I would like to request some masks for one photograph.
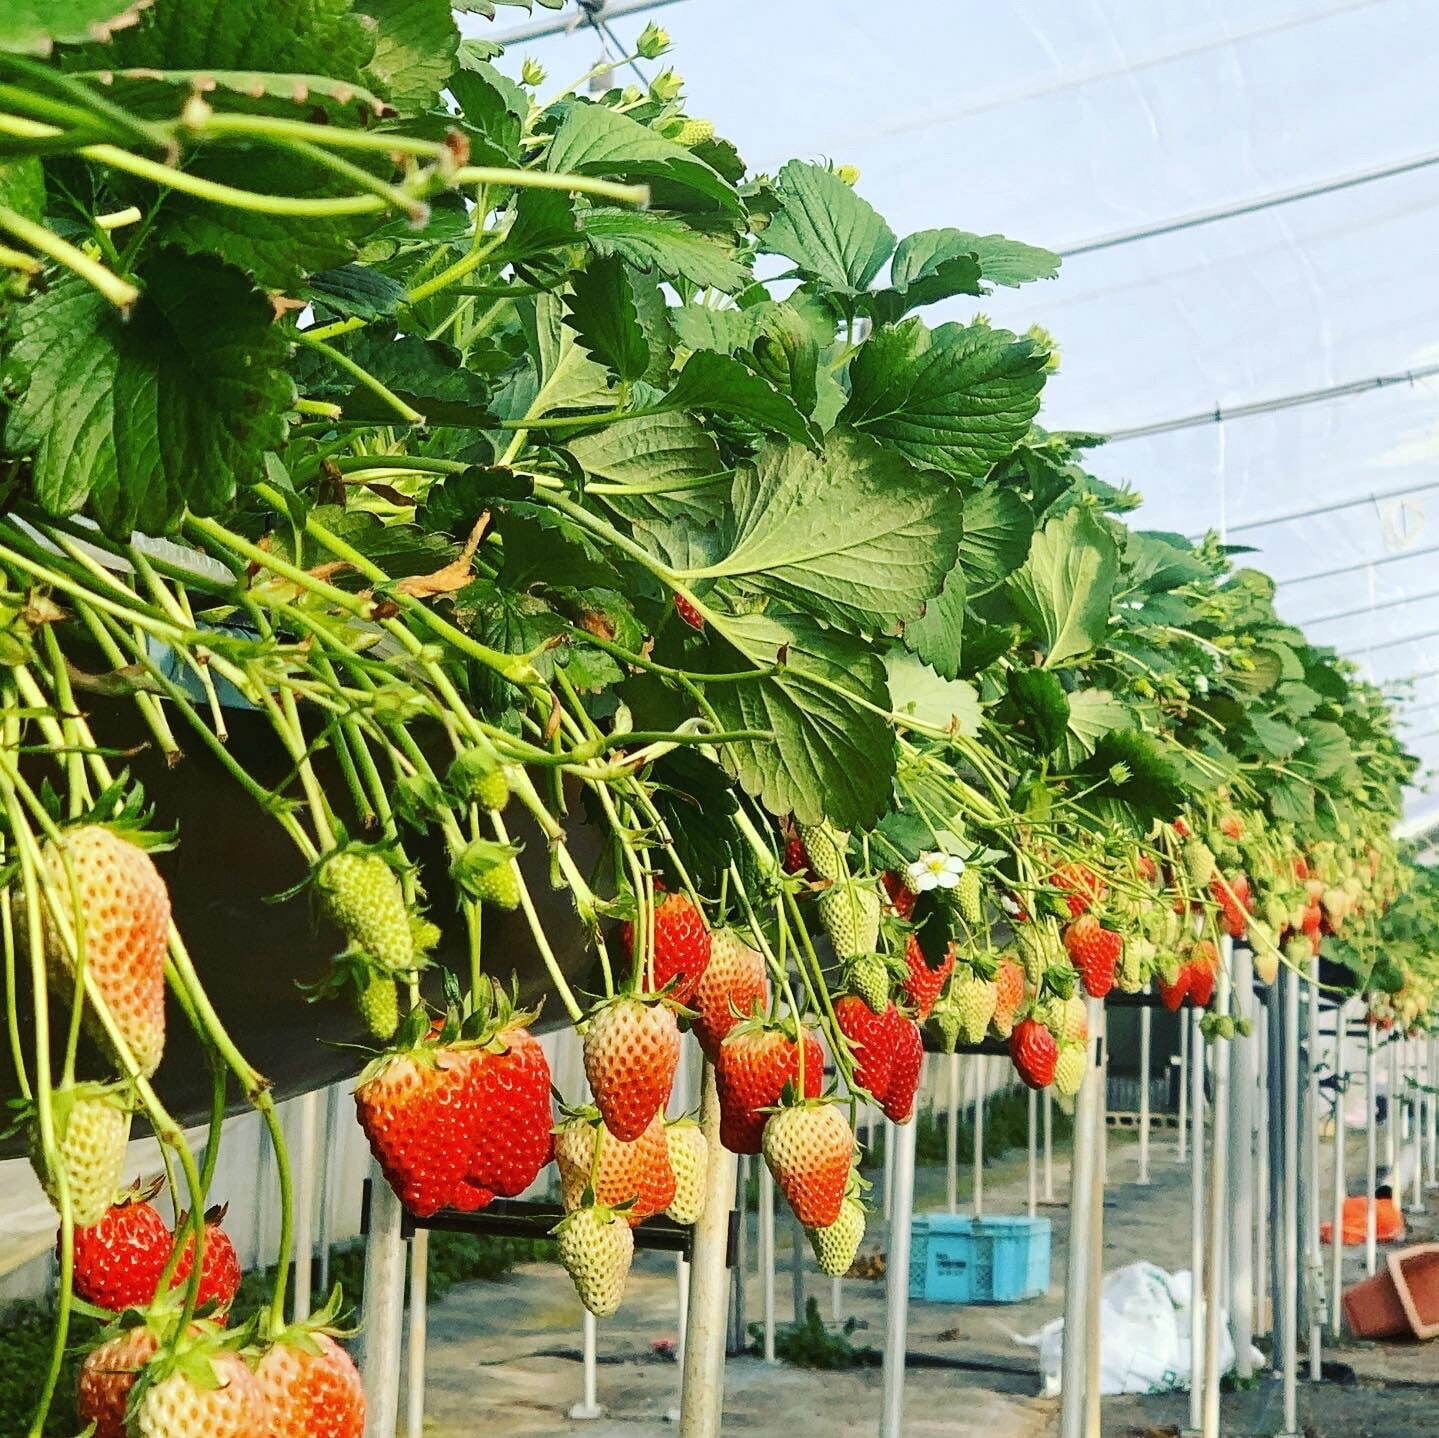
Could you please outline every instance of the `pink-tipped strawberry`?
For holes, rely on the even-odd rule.
[[[1089,865],[1079,862],[1072,862],[1056,869],[1049,879],[1049,884],[1063,892],[1070,915],[1075,918],[1085,914],[1106,896],[1108,885]]]
[[[881,1104],[883,1112],[893,1123],[907,1123],[912,1116],[923,1063],[923,1037],[919,1025],[898,1010],[891,1007],[886,1016],[893,1054],[888,1080]]]
[[[264,1438],[363,1438],[366,1409],[364,1387],[354,1361],[336,1341],[329,1324],[334,1314],[328,1309],[312,1319],[280,1331],[266,1347],[254,1369],[261,1396]]]
[[[560,1174],[562,1199],[567,1212],[582,1206],[587,1187],[598,1203],[618,1209],[625,1205],[622,1215],[632,1227],[666,1209],[675,1197],[676,1183],[664,1118],[658,1114],[638,1139],[629,1144],[614,1137],[593,1110],[581,1110],[561,1123],[555,1132],[555,1154]]]
[[[75,1404],[81,1422],[95,1425],[89,1438],[126,1438],[126,1413],[130,1394],[139,1375],[157,1351],[159,1340],[154,1329],[143,1323],[123,1329],[90,1351],[83,1360],[78,1381]]]
[[[592,1013],[583,1040],[584,1065],[590,1087],[605,1124],[616,1137],[627,1142],[637,1140],[668,1101],[679,1057],[680,1038],[674,1010],[662,1002],[645,1002],[634,996],[623,996],[601,1003]]]
[[[46,910],[46,951],[51,970],[63,987],[73,984],[76,954],[82,958],[86,972],[140,1070],[149,1076],[159,1064],[165,1041],[164,967],[171,912],[168,891],[148,852],[104,826],[90,824],[64,831],[59,840],[46,843],[43,858],[49,885],[59,899],[65,922],[61,924]],[[88,1003],[85,1016],[103,1047],[112,1048],[107,1034]]]
[[[769,1116],[763,1131],[763,1153],[772,1175],[801,1224],[809,1229],[827,1227],[839,1218],[854,1152],[854,1136],[839,1109],[831,1103],[807,1102],[781,1108]]]
[[[683,1007],[689,1007],[712,957],[711,934],[702,914],[692,901],[682,893],[658,894],[653,913],[653,986],[656,991],[666,990],[675,1003]],[[633,950],[633,926],[627,922],[621,926],[621,941],[627,954]]]
[[[1023,966],[1012,958],[1001,958],[994,975],[996,1002],[990,1025],[992,1030],[999,1038],[1008,1038],[1013,1028],[1017,1012],[1024,1000],[1025,988],[1025,978]]]
[[[1113,989],[1118,965],[1123,949],[1123,940],[1120,934],[1102,927],[1094,916],[1085,914],[1071,922],[1064,934],[1065,947],[1087,993],[1101,999]]]
[[[724,1147],[735,1153],[760,1154],[767,1110],[779,1103],[787,1083],[797,1091],[800,1087],[801,1048],[790,1028],[753,1019],[733,1029],[722,1043],[716,1065],[716,1078],[721,1110],[720,1140]],[[818,1098],[823,1078],[823,1053],[817,1036],[806,1030],[803,1045],[803,1097]]]
[[[732,929],[720,929],[712,935],[709,964],[705,967],[690,1005],[696,1014],[693,1030],[705,1054],[713,1062],[724,1038],[737,1023],[768,1008],[770,989],[764,956]]]
[[[911,932],[907,937],[905,954],[907,973],[902,985],[918,1020],[922,1023],[930,1015],[955,965],[956,951],[954,944],[948,945],[943,959],[938,967],[931,968],[927,962],[917,936]]]
[[[1032,1089],[1045,1089],[1054,1081],[1056,1068],[1059,1058],[1059,1048],[1053,1035],[1045,1025],[1028,1017],[1016,1025],[1010,1038],[1010,1053],[1013,1064],[1022,1081]]]

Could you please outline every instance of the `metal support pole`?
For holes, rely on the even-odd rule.
[[[1205,1354],[1201,1418],[1202,1438],[1218,1438],[1220,1417],[1221,1318],[1224,1302],[1223,1283],[1227,1209],[1229,1096],[1231,1043],[1222,1041],[1213,1045],[1214,1077],[1206,1247],[1209,1255],[1204,1284]],[[1228,1012],[1233,958],[1233,941],[1227,936],[1221,940],[1222,960],[1218,974],[1215,1010],[1219,1015]]]
[[[1205,1332],[1201,1299],[1205,1251],[1204,1238],[1205,1154],[1203,1117],[1204,1109],[1204,1042],[1199,1026],[1200,1010],[1192,1007],[1187,1015],[1189,1035],[1190,1115],[1192,1130],[1191,1157],[1191,1278],[1189,1427],[1198,1430],[1202,1422],[1202,1376]]]
[[[1398,1044],[1391,1036],[1387,1049],[1388,1056],[1386,1086],[1385,1165],[1390,1183],[1394,1183],[1398,1161],[1398,1137],[1400,1124]],[[1402,1202],[1402,1192],[1396,1189],[1396,1195]]]
[[[761,1163],[756,1166],[759,1174],[759,1261],[761,1273],[763,1340],[762,1356],[765,1362],[772,1364],[776,1361],[775,1342],[776,1313],[775,1270],[774,1180],[766,1164]]]
[[[338,1145],[341,1128],[339,1121],[339,1103],[342,1086],[334,1083],[327,1091],[318,1208],[318,1284],[320,1292],[328,1294],[330,1287],[330,1254],[334,1200],[331,1172],[337,1172],[339,1163]]]
[[[1306,1281],[1302,1290],[1307,1301],[1309,1378],[1316,1383],[1322,1378],[1322,1350],[1325,1291],[1319,1233],[1320,1173],[1319,1146],[1319,1009],[1318,956],[1312,962],[1308,982],[1303,1054],[1303,1089],[1306,1096],[1302,1137],[1305,1148],[1300,1187],[1300,1208]]]
[[[1045,1088],[1043,1098],[1043,1190],[1045,1204],[1055,1203],[1053,1175],[1053,1096],[1049,1088]]]
[[[1037,1139],[1039,1095],[1036,1090],[1031,1089],[1028,1093],[1027,1106],[1027,1194],[1026,1213],[1031,1219],[1036,1216],[1038,1197]]]
[[[803,1228],[792,1214],[789,1226],[791,1235],[791,1274],[793,1321],[797,1325],[803,1320],[805,1308],[804,1255],[808,1248]]]
[[[702,1125],[708,1144],[705,1209],[693,1230],[679,1438],[719,1438],[723,1401],[725,1345],[725,1264],[730,1212],[736,1198],[736,1160],[719,1142],[719,1103],[711,1064],[705,1062],[702,1073]]]
[[[1335,1010],[1335,1045],[1334,1070],[1336,1081],[1336,1095],[1333,1132],[1332,1177],[1331,1262],[1329,1317],[1331,1335],[1336,1341],[1341,1337],[1342,1322],[1341,1299],[1345,1243],[1344,1222],[1344,1204],[1346,1196],[1346,1118],[1345,1107],[1347,1075],[1345,1047],[1348,1002],[1342,999]]]
[[[1413,1209],[1417,1213],[1425,1209],[1423,1177],[1423,1141],[1425,1100],[1420,1069],[1420,1052],[1418,1043],[1406,1040],[1406,1051],[1408,1058],[1407,1073],[1412,1082],[1405,1085],[1411,1095],[1409,1129],[1411,1141],[1413,1179]]]
[[[683,1254],[676,1254],[676,1301],[677,1305],[676,1318],[677,1335],[676,1344],[676,1359],[682,1371],[684,1350],[687,1336],[689,1265]]]
[[[1139,1146],[1139,1167],[1138,1182],[1143,1185],[1150,1184],[1150,1108],[1152,1010],[1145,1006],[1140,1012],[1140,1037]]]
[[[1373,1276],[1377,1263],[1377,1215],[1375,1190],[1377,1186],[1377,1079],[1376,1032],[1372,1023],[1366,1027],[1366,1101],[1368,1109],[1366,1127],[1366,1224],[1365,1257],[1366,1273]]]
[[[958,1131],[960,1100],[960,1056],[956,1053],[948,1056],[948,1119],[946,1135],[946,1210],[952,1214],[957,1212]]]
[[[832,1321],[836,1323],[843,1323],[845,1316],[843,1293],[843,1278],[833,1277],[831,1281],[831,1307]]]
[[[1107,1178],[1107,1105],[1108,1049],[1104,1006],[1099,1000],[1088,999],[1088,1023],[1098,1033],[1098,1063],[1092,1075],[1096,1090],[1093,1118],[1092,1204],[1090,1213],[1088,1286],[1086,1292],[1085,1351],[1085,1438],[1101,1438],[1101,1300],[1103,1276],[1104,1224],[1104,1197]]]
[[[1089,1257],[1092,1229],[1092,1210],[1096,1197],[1095,1170],[1099,1159],[1095,1149],[1095,1119],[1100,1099],[1099,1038],[1093,1016],[1096,1005],[1090,1002],[1089,1070],[1076,1098],[1071,1161],[1071,1189],[1064,1311],[1060,1406],[1060,1438],[1085,1438],[1087,1361],[1085,1334],[1088,1313]]]
[[[1178,1120],[1176,1154],[1176,1161],[1181,1164],[1185,1163],[1187,1142],[1190,1034],[1190,1027],[1187,1014],[1182,1012],[1180,1018],[1180,1045],[1178,1087]]]
[[[427,1266],[429,1230],[417,1229],[410,1240],[406,1404],[406,1438],[422,1438],[424,1424],[426,1343],[427,1339]]]
[[[598,1404],[597,1387],[597,1322],[594,1315],[586,1309],[583,1315],[582,1338],[582,1399],[568,1410],[568,1417],[574,1421],[590,1421],[604,1417],[604,1409]]]
[[[890,1135],[895,1155],[894,1201],[890,1226],[886,1270],[886,1325],[882,1367],[882,1396],[880,1438],[902,1438],[907,1335],[909,1273],[917,1127],[917,1119],[902,1125],[891,1125]]]
[[[1287,1360],[1283,1351],[1284,1330],[1281,1318],[1283,1303],[1283,1236],[1277,1231],[1282,1225],[1284,1207],[1283,1186],[1283,1141],[1287,1121],[1285,1116],[1283,1015],[1284,993],[1282,976],[1271,988],[1268,1010],[1266,1127],[1267,1131],[1267,1172],[1266,1201],[1270,1226],[1274,1231],[1269,1238],[1269,1318],[1272,1364],[1276,1371],[1282,1372]]]
[[[1250,1035],[1238,1034],[1231,1045],[1229,1083],[1229,1166],[1227,1243],[1229,1254],[1228,1303],[1236,1355],[1235,1372],[1240,1381],[1253,1378],[1251,1351],[1253,1332],[1253,1231],[1254,1221],[1253,1150],[1254,1056],[1255,1042],[1252,1027]],[[1247,948],[1238,948],[1233,955],[1233,1008],[1236,1018],[1253,1021],[1253,955]]]
[[[983,1217],[984,1187],[985,1101],[984,1085],[986,1077],[984,1057],[976,1054],[972,1061],[974,1076],[973,1158],[972,1198],[973,1216],[978,1219]]]
[[[1267,1305],[1269,1250],[1269,1136],[1268,1113],[1268,1013],[1275,991],[1271,985],[1266,987],[1267,1001],[1256,1009],[1255,1031],[1252,1036],[1254,1055],[1253,1126],[1254,1157],[1253,1310],[1255,1335],[1268,1333],[1272,1325]]]
[[[883,1158],[883,1200],[882,1215],[886,1223],[890,1220],[893,1198],[893,1126],[886,1118],[883,1122],[883,1131],[885,1135]]]
[[[738,1211],[738,1227],[734,1266],[731,1277],[730,1330],[730,1348],[737,1353],[746,1347],[746,1282],[749,1241],[749,1209],[747,1176],[750,1162],[749,1155],[737,1158],[736,1169],[737,1188],[735,1206]]]
[[[1298,1125],[1291,1120],[1283,1125],[1282,1300],[1284,1343],[1283,1401],[1284,1433],[1297,1433],[1299,1229],[1299,1192],[1300,1182]],[[1284,991],[1283,1026],[1283,1059],[1285,1112],[1293,1115],[1300,1084],[1299,1061],[1299,975],[1292,970],[1283,971]]]
[[[294,1281],[292,1314],[296,1322],[309,1316],[311,1308],[311,1289],[314,1247],[314,1218],[316,1171],[325,1156],[317,1150],[319,1092],[310,1090],[298,1099],[299,1135],[292,1157],[294,1172]]]
[[[401,1233],[402,1207],[376,1164],[371,1165],[369,1231],[366,1242],[364,1293],[360,1367],[367,1399],[365,1438],[393,1438],[398,1420],[398,1398],[404,1299],[404,1248]]]
[[[1428,1107],[1428,1187],[1439,1186],[1439,1094],[1430,1092]],[[1427,1082],[1431,1089],[1439,1087],[1439,1040],[1432,1037],[1428,1040],[1427,1073]]]

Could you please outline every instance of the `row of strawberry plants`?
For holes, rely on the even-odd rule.
[[[179,1406],[217,1433],[311,1430],[317,1393],[339,1408],[333,1432],[360,1432],[363,1402],[335,1328],[339,1300],[294,1323],[283,1306],[293,1229],[290,1175],[272,1093],[207,994],[205,937],[173,925],[144,797],[85,696],[128,699],[167,762],[201,748],[257,806],[257,832],[292,848],[338,950],[316,996],[346,996],[374,1054],[356,1084],[357,1113],[386,1176],[414,1214],[479,1209],[559,1168],[559,1254],[593,1312],[614,1311],[643,1218],[699,1219],[715,1146],[764,1155],[828,1273],[847,1270],[866,1221],[854,1127],[861,1102],[909,1122],[924,1048],[1004,1041],[1024,1082],[1072,1093],[1086,1071],[1088,1005],[1117,988],[1209,1008],[1225,934],[1250,943],[1264,981],[1285,962],[1310,978],[1322,943],[1363,988],[1387,992],[1385,913],[1409,914],[1400,1017],[1426,1025],[1434,969],[1390,832],[1413,771],[1383,694],[1274,613],[1272,583],[1219,544],[1130,528],[1134,498],[1082,468],[1095,436],[1047,433],[1033,423],[1059,356],[1047,334],[920,318],[925,307],[1055,277],[1057,256],[1002,237],[943,227],[897,238],[843,169],[800,161],[754,176],[666,70],[646,88],[549,84],[532,62],[514,80],[492,45],[460,40],[444,0],[340,0],[273,35],[243,2],[201,25],[199,0],[161,0],[140,16],[96,0],[47,0],[0,22],[0,215],[5,371],[0,572],[7,993],[11,1057],[37,1169],[60,1214],[60,1304],[38,1433],[60,1373],[72,1300],[133,1314],[88,1360],[81,1409],[101,1437],[164,1427]],[[230,1088],[257,1106],[275,1138],[282,1206],[281,1260],[271,1303],[232,1325],[227,1239],[205,1211]],[[210,1137],[197,1162],[164,1102],[166,997],[214,1058]],[[511,978],[533,961],[582,1040],[589,1093],[560,1095]],[[141,1194],[115,1203],[119,1158],[137,1112],[163,1144],[190,1215],[173,1235]],[[226,743],[231,696],[253,707],[289,766],[277,786],[254,777]],[[669,1116],[683,1030],[703,1048],[715,1094],[701,1115]],[[545,921],[551,890],[564,896],[582,939]],[[668,39],[649,25],[634,58],[658,60]]]

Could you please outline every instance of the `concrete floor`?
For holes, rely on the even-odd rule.
[[[677,1402],[679,1370],[662,1349],[676,1337],[675,1260],[666,1254],[640,1255],[621,1312],[600,1325],[598,1394],[605,1418],[574,1423],[566,1415],[581,1394],[580,1307],[563,1272],[551,1265],[524,1265],[502,1283],[464,1285],[430,1308],[425,1433],[430,1438],[464,1438],[491,1432],[522,1437],[583,1432],[593,1438],[658,1438],[676,1431],[666,1416]],[[912,1303],[904,1432],[915,1435],[995,1434],[1010,1438],[1046,1438],[1057,1430],[1057,1400],[1039,1398],[1034,1350],[1014,1343],[1014,1335],[1031,1333],[1062,1310],[1066,1214],[1062,1206],[1044,1210],[1055,1219],[1051,1289],[1033,1302],[995,1308]],[[1439,1347],[1350,1345],[1327,1355],[1355,1369],[1356,1383],[1302,1387],[1302,1424],[1309,1438],[1439,1438]],[[880,1395],[877,1367],[822,1372],[765,1363],[747,1355],[727,1363],[724,1432],[778,1438],[821,1427],[826,1438],[869,1438],[877,1429]],[[1172,1270],[1188,1266],[1188,1169],[1175,1163],[1173,1130],[1156,1130],[1150,1186],[1137,1185],[1137,1145],[1128,1133],[1111,1132],[1104,1266],[1108,1270],[1144,1258]],[[1186,1422],[1186,1394],[1105,1399],[1104,1434],[1157,1437]],[[1273,1384],[1225,1398],[1226,1434],[1275,1433],[1280,1426]],[[842,1314],[859,1320],[853,1341],[879,1346],[883,1320],[883,1283],[848,1279],[842,1286]],[[985,1177],[986,1212],[1023,1213],[1027,1170],[1022,1152],[990,1165]],[[783,1213],[777,1225],[782,1250],[776,1300],[780,1322],[789,1321],[793,1303],[787,1251],[792,1227]],[[937,1167],[920,1171],[916,1210],[941,1208],[944,1178]],[[826,1318],[832,1317],[833,1286],[806,1261],[804,1284]],[[752,1266],[755,1248],[751,1232],[747,1318],[758,1318],[760,1297]],[[1433,1218],[1411,1219],[1410,1242],[1439,1230]],[[1067,1192],[1066,1155],[1055,1153],[1055,1195]],[[862,1251],[878,1249],[884,1236],[878,1223]],[[968,1173],[960,1184],[961,1208],[968,1202]],[[1347,1258],[1356,1278],[1362,1253]]]

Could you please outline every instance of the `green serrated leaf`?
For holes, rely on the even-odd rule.
[[[919,231],[900,241],[891,263],[891,286],[872,297],[870,308],[876,323],[892,323],[909,310],[955,296],[985,294],[979,259],[964,241],[968,238],[963,232],[945,229]]]
[[[418,114],[435,107],[454,66],[459,37],[448,0],[359,0],[358,8],[376,22],[374,54],[366,70],[376,88],[402,116]]]
[[[739,213],[739,198],[728,182],[686,148],[668,140],[638,122],[603,105],[576,100],[562,107],[564,116],[545,156],[547,170],[650,183],[658,206],[663,207],[669,191],[703,207]]]
[[[814,280],[841,294],[854,295],[866,289],[894,248],[895,236],[871,205],[827,167],[793,160],[782,168],[773,185],[779,207],[759,239],[762,250],[792,259],[804,277]]]
[[[945,679],[914,655],[893,648],[885,657],[893,711],[931,727],[973,736],[979,732],[983,718],[978,693],[974,686],[966,681]]]
[[[737,470],[731,498],[735,527],[730,551],[716,563],[685,577],[734,580],[740,590],[769,596],[845,628],[872,633],[917,613],[924,601],[938,592],[953,562],[962,528],[962,509],[941,477],[916,469],[862,436],[837,431],[828,436],[819,455],[799,443],[765,448],[752,465]]]
[[[774,740],[732,742],[719,754],[726,768],[775,815],[793,813],[800,822],[814,824],[826,818],[843,829],[872,828],[889,806],[894,774],[894,739],[887,721],[867,706],[889,711],[889,699],[882,662],[866,642],[802,619],[751,615],[723,619],[722,636],[755,664],[780,666],[773,676],[714,685],[708,695],[725,728],[772,731]],[[720,650],[710,657],[718,671],[738,669],[734,654]]]
[[[117,32],[136,24],[153,0],[39,0],[9,0],[0,10],[0,50],[46,56],[56,44],[105,43]]]
[[[1049,522],[1035,534],[1026,563],[1007,581],[1010,598],[1032,626],[1040,647],[1045,650],[1045,668],[1058,667],[1087,653],[1102,641],[1108,625],[1111,592],[1116,568],[1116,547],[1106,528],[1089,510],[1076,508]]]
[[[1007,688],[1009,712],[1015,721],[1019,731],[1040,756],[1051,754],[1063,741],[1071,718],[1068,698],[1059,680],[1050,670],[1031,668],[1014,668],[1009,671]]]
[[[805,443],[813,443],[812,427],[788,395],[733,357],[713,351],[700,351],[691,355],[670,391],[659,404],[665,408],[712,412],[738,419],[759,429]]]
[[[1061,257],[1047,250],[1018,242],[996,234],[982,236],[959,230],[947,230],[939,232],[949,237],[949,243],[975,253],[984,279],[1009,287],[1016,287],[1035,280],[1056,278],[1061,264]]]
[[[1112,730],[1133,724],[1133,713],[1107,690],[1085,688],[1067,694],[1068,718],[1065,758],[1067,763],[1075,765],[1094,752],[1100,740]]]
[[[720,240],[690,228],[679,219],[656,212],[597,207],[583,212],[580,225],[592,248],[600,255],[617,255],[639,269],[653,271],[666,278],[682,278],[698,286],[733,294],[752,281],[748,269],[739,261],[734,250]]]
[[[351,79],[327,75],[280,71],[223,69],[215,67],[161,69],[145,67],[76,72],[84,78],[104,86],[113,100],[136,114],[169,119],[183,102],[177,91],[207,94],[218,91],[249,100],[273,100],[309,110],[318,110],[336,118],[349,115],[366,120],[387,114],[387,104],[378,94]]]
[[[406,292],[404,286],[384,272],[357,264],[347,264],[310,276],[307,288],[308,296],[340,316],[374,320],[393,314],[404,302]]]
[[[616,256],[593,259],[587,267],[572,274],[569,294],[565,298],[567,325],[574,330],[583,349],[622,383],[642,379],[650,364],[650,351],[637,311],[634,292],[624,262]]]
[[[959,548],[959,563],[965,571],[972,593],[981,592],[997,584],[1012,573],[1027,557],[1034,533],[1033,515],[1024,500],[1011,489],[990,485],[981,488],[966,499],[964,506],[964,535]]]
[[[730,474],[711,435],[687,413],[671,412],[620,420],[602,429],[570,439],[566,446],[587,474],[612,486],[626,486],[624,493],[602,485],[589,489],[615,510],[635,522],[684,516],[703,523],[717,521],[726,508]]]
[[[1022,439],[1037,411],[1044,378],[1044,353],[1030,339],[1020,339],[1006,331],[947,324],[931,331],[913,316],[896,326],[879,328],[858,350],[849,368],[851,397],[839,419],[899,450],[917,464],[936,467],[963,479],[979,480]]]
[[[0,164],[0,203],[33,221],[40,221],[45,211],[45,182],[42,164],[36,157],[25,157]]]
[[[478,426],[491,422],[489,382],[473,359],[464,364],[453,346],[412,335],[396,335],[391,328],[372,326],[343,337],[336,346],[433,423]],[[386,402],[324,356],[308,350],[296,358],[296,373],[307,394],[339,396],[347,417],[385,421],[394,419],[394,411]]]
[[[457,57],[457,67],[449,79],[447,88],[458,106],[471,143],[471,163],[514,167],[521,159],[521,137],[530,102],[528,92],[503,73],[463,50]],[[568,204],[565,196],[558,196],[562,203]]]
[[[967,621],[967,581],[962,565],[956,565],[946,577],[940,593],[927,601],[921,614],[905,623],[902,640],[910,650],[945,679],[957,679],[961,672],[965,628]]]
[[[66,274],[20,309],[11,357],[29,376],[9,413],[4,440],[9,453],[32,456],[34,496],[50,513],[69,514],[83,507],[107,532],[123,536],[134,530],[158,533],[173,524],[187,507],[201,515],[223,510],[239,487],[261,478],[263,451],[280,446],[295,392],[285,368],[289,343],[275,324],[270,302],[237,271],[212,260],[168,256],[140,275],[144,293],[126,319],[83,281]]]

